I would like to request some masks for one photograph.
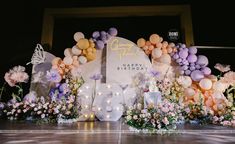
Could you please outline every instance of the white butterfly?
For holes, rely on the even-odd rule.
[[[30,64],[30,63],[34,65],[42,63],[46,62],[45,61],[45,53],[43,47],[39,44],[37,44],[37,45],[32,56],[31,61],[32,62],[28,62],[26,65]]]

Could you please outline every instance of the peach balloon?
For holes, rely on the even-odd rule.
[[[145,50],[146,55],[152,54],[151,53],[151,51],[147,49],[148,50]]]
[[[162,48],[166,48],[168,46],[168,42],[166,41],[165,40],[162,44]]]
[[[65,57],[64,57],[63,61],[65,65],[70,65],[74,62],[73,61],[72,57],[67,56]]]
[[[220,92],[224,92],[226,88],[226,85],[223,83],[219,81],[215,81],[217,82],[214,82],[213,87],[213,89]]]
[[[167,54],[167,49],[165,48],[163,48],[162,51],[163,54]]]
[[[143,38],[141,38],[137,40],[137,46],[140,47],[144,47],[146,43],[146,40]]]
[[[146,41],[146,44],[144,45],[149,46],[151,45],[151,42],[150,41]]]
[[[143,50],[148,50],[148,46],[146,44],[144,47],[143,45]]]
[[[149,48],[148,49],[151,51],[155,48],[153,47],[155,46],[151,45],[147,47]]]
[[[55,57],[52,61],[52,65],[57,65],[61,60],[61,58],[57,57]]]
[[[158,43],[160,39],[159,35],[155,34],[152,34],[149,39],[152,44],[154,44]]]
[[[193,98],[193,96],[197,93],[191,88],[186,88],[184,92],[185,95],[191,98]]]
[[[162,48],[162,43],[157,43],[156,46],[156,48]]]
[[[175,44],[171,42],[171,43],[168,44],[168,46],[172,48],[173,47],[175,47]]]
[[[167,47],[167,51],[168,53],[172,53],[172,51],[173,51],[171,47]]]
[[[78,48],[81,49],[87,49],[89,46],[90,45],[88,39],[82,38],[80,39],[79,40],[77,43]]]

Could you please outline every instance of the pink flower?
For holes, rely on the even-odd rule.
[[[165,118],[161,121],[166,125],[170,124],[169,123],[168,119],[166,118],[168,117],[163,117]]]
[[[213,119],[214,122],[216,122],[220,119],[216,116],[214,116]]]
[[[5,78],[5,81],[10,85],[8,86],[14,87],[16,83],[16,81],[15,81],[10,78],[11,74],[9,73],[5,73],[4,80]]]
[[[225,73],[223,77],[222,76],[220,81],[226,84],[231,85],[235,84],[235,72],[230,71],[230,72]]]
[[[217,63],[214,67],[215,69],[219,70],[219,71],[224,73],[225,72],[229,71],[230,69],[230,65],[225,65]]]
[[[162,107],[162,111],[165,113],[169,112],[169,109],[166,107]]]
[[[28,75],[25,71],[25,68],[21,66],[15,66],[6,73],[5,74],[4,78],[5,80],[9,85],[10,86],[12,87],[16,85],[16,83],[24,82],[28,82],[27,81],[29,77]]]

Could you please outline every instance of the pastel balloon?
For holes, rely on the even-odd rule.
[[[103,49],[105,46],[104,42],[100,40],[99,40],[95,42],[95,47],[98,49]]]
[[[182,50],[179,52],[179,56],[184,59],[186,59],[188,55],[188,52],[186,50]]]
[[[152,45],[151,44],[151,42],[150,41],[146,41],[145,45],[148,46]]]
[[[171,62],[171,58],[169,54],[164,54],[160,57],[159,61],[166,64],[170,64]]]
[[[71,65],[73,62],[73,58],[69,56],[65,56],[67,57],[64,57],[63,61],[65,65]]]
[[[192,96],[196,94],[196,92],[191,88],[186,88],[184,92],[186,96],[192,97]]]
[[[147,47],[149,48],[148,49],[151,51],[155,48],[153,47],[155,46],[151,45]]]
[[[211,69],[208,67],[204,67],[204,69],[203,67],[201,71],[205,74],[203,75],[207,75],[206,76],[211,74]]]
[[[88,39],[82,38],[80,39],[79,39],[77,43],[77,47],[80,49],[87,49],[89,47],[89,43]]]
[[[209,62],[208,63],[208,58],[207,57],[203,55],[199,55],[196,63],[202,66],[207,66]]]
[[[195,70],[190,74],[192,75],[190,75],[193,81],[199,81],[204,78],[204,74],[200,71],[199,70]]]
[[[61,60],[61,58],[59,57],[55,57],[52,61],[52,65],[57,65]]]
[[[168,42],[167,41],[163,41],[162,46],[162,48],[166,48],[168,46]]]
[[[82,53],[82,49],[81,51],[76,45],[72,47],[72,54],[77,55],[77,56],[81,54]]]
[[[222,92],[215,91],[212,96],[217,99],[218,99],[218,100],[223,98],[224,96]]]
[[[173,49],[171,47],[167,47],[167,51],[168,53],[172,53]]]
[[[78,60],[80,64],[84,64],[87,63],[87,58],[84,56],[80,56],[79,55]]]
[[[157,43],[156,46],[156,48],[162,48],[162,43]]]
[[[211,89],[212,87],[212,81],[210,79],[204,78],[205,79],[201,79],[199,83],[199,85],[202,89],[207,90]]]
[[[160,38],[159,35],[155,34],[152,34],[149,39],[152,44],[160,43],[159,42]]]
[[[77,43],[81,38],[84,38],[84,34],[81,32],[76,32],[74,35],[74,39]]]
[[[118,33],[117,29],[112,27],[113,28],[109,28],[108,33],[109,34],[112,36],[116,36]]]
[[[92,33],[92,37],[96,39],[99,37],[100,37],[100,35],[99,31],[96,31]]]
[[[193,63],[197,61],[197,56],[193,54],[190,54],[187,58],[187,59],[189,63]]]
[[[193,46],[191,47],[189,47],[189,53],[192,54],[196,54],[197,52],[197,48]]]
[[[72,54],[72,49],[70,48],[66,48],[64,51],[64,55],[68,57],[70,57],[74,54]]]
[[[162,56],[162,52],[160,48],[156,48],[152,50],[152,57],[155,58],[160,58]]]
[[[140,47],[144,47],[146,42],[147,41],[143,38],[141,38],[137,40],[137,46]]]
[[[186,70],[184,71],[185,75],[190,75],[191,73],[191,71],[190,70]]]
[[[170,42],[168,46],[171,47],[175,47],[175,44],[171,42],[171,44]]]

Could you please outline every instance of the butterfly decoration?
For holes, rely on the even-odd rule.
[[[32,56],[31,61],[32,62],[28,62],[26,65],[30,64],[30,63],[34,65],[41,64],[39,63],[44,63],[45,61],[45,53],[43,47],[39,44],[37,44],[37,45]]]

